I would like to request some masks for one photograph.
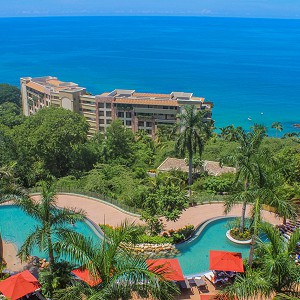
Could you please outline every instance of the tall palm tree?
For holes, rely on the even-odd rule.
[[[300,237],[300,231],[299,229],[292,234],[289,241],[285,241],[281,235],[278,229],[267,223],[263,223],[260,227],[263,233],[267,236],[268,242],[258,240],[258,244],[255,253],[257,269],[247,269],[244,275],[238,275],[233,285],[226,288],[224,292],[225,293],[232,297],[235,295],[240,299],[258,299],[264,296],[268,297],[278,295],[276,299],[293,299],[293,296],[299,299],[300,293],[299,285],[300,283],[300,267],[296,265],[293,258],[295,254],[295,250]],[[280,294],[285,295],[280,298]]]
[[[206,110],[198,110],[194,105],[184,106],[184,110],[179,116],[179,120],[176,124],[173,131],[178,133],[175,147],[178,152],[182,155],[188,154],[189,174],[189,194],[191,195],[190,187],[192,183],[193,159],[194,154],[198,153],[200,160],[202,155],[206,141],[208,140],[212,133],[212,120],[207,118],[207,115],[210,113]]]
[[[249,195],[248,191],[251,185],[254,178],[253,167],[253,163],[255,156],[257,156],[263,140],[266,134],[266,128],[260,125],[254,125],[251,132],[247,132],[240,127],[237,128],[235,132],[237,139],[239,145],[234,153],[230,156],[222,158],[221,161],[223,163],[228,163],[236,166],[237,172],[236,171],[235,185],[238,191],[238,192],[227,198],[225,205],[225,212],[228,213],[232,209],[233,205],[239,202],[243,202],[242,210],[240,226],[240,232],[244,232],[245,222],[245,218],[247,203],[251,202],[251,197],[249,200]]]
[[[273,122],[271,126],[271,128],[275,129],[276,131],[276,136],[277,138],[277,133],[282,131],[283,129],[282,123],[280,122]]]
[[[67,232],[73,232],[73,230],[69,229],[67,225],[71,223],[73,224],[77,221],[83,220],[85,213],[81,210],[76,209],[60,208],[57,205],[54,186],[44,184],[42,187],[41,200],[35,200],[29,197],[15,200],[15,203],[20,206],[23,210],[39,222],[35,227],[31,234],[27,237],[24,243],[21,247],[18,254],[23,261],[29,256],[34,246],[37,245],[41,251],[46,252],[49,256],[50,268],[55,259],[54,245],[63,237],[61,236]]]
[[[249,263],[251,267],[252,265],[255,245],[258,238],[261,221],[261,217],[262,205],[266,205],[275,208],[277,214],[282,217],[286,218],[295,219],[297,216],[297,208],[293,202],[281,197],[278,193],[278,187],[283,183],[283,179],[279,171],[276,167],[269,151],[260,151],[259,156],[255,156],[256,160],[255,168],[253,168],[254,178],[252,189],[250,192],[250,198],[253,205],[252,211],[253,229],[252,241],[249,258]]]
[[[60,244],[57,244],[59,251],[68,255],[84,268],[88,269],[95,280],[100,278],[101,282],[95,286],[91,287],[84,283],[75,283],[69,289],[58,292],[57,297],[62,300],[73,299],[101,299],[105,300],[124,299],[131,299],[132,291],[143,297],[151,296],[155,299],[173,299],[173,295],[178,294],[178,288],[171,282],[166,281],[163,276],[164,274],[158,270],[149,270],[145,261],[145,257],[130,252],[122,248],[122,244],[131,230],[131,227],[125,223],[120,226],[118,230],[114,230],[108,240],[105,236],[101,243],[96,243],[91,240],[80,235],[75,235],[72,233],[66,233]]]

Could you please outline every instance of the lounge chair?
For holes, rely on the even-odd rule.
[[[178,281],[179,287],[182,289],[190,289],[191,291],[191,287],[189,282],[187,278],[184,278],[184,281]]]
[[[199,290],[203,290],[207,291],[208,290],[206,282],[204,281],[202,277],[193,277],[193,279],[196,285]]]
[[[212,271],[208,271],[210,272],[204,274],[204,277],[208,279],[212,284],[214,284],[214,280],[215,276],[213,272]]]

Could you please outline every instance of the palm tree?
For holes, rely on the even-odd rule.
[[[54,187],[46,184],[42,186],[41,200],[35,200],[29,197],[21,199],[15,200],[15,203],[20,206],[23,210],[35,219],[39,221],[39,225],[36,225],[33,231],[26,239],[24,243],[21,247],[18,254],[24,261],[30,254],[32,249],[35,245],[39,246],[40,250],[48,253],[49,257],[50,269],[55,260],[54,255],[54,245],[61,239],[63,234],[67,232],[74,232],[66,226],[67,224],[74,223],[77,221],[83,220],[84,216],[84,212],[80,210],[64,208],[58,208],[56,200]]]
[[[259,299],[259,295],[268,297],[278,295],[276,299],[291,299],[293,296],[299,299],[300,294],[299,285],[300,281],[299,270],[300,267],[296,265],[293,258],[295,254],[295,250],[300,237],[300,231],[299,229],[292,234],[290,240],[285,241],[281,235],[278,229],[267,223],[262,223],[260,227],[263,233],[267,236],[268,242],[259,239],[256,250],[255,249],[256,258],[255,262],[258,268],[254,269],[247,269],[244,275],[238,275],[233,285],[226,288],[224,292],[225,293],[232,297],[235,295],[240,299]],[[285,295],[280,298],[280,295]]]
[[[118,230],[114,230],[107,240],[106,235],[101,243],[96,243],[91,240],[80,235],[76,235],[72,233],[66,233],[60,244],[57,244],[59,251],[68,255],[80,265],[89,270],[90,274],[94,277],[95,280],[100,278],[101,282],[95,286],[91,287],[84,283],[73,283],[73,286],[65,290],[58,292],[58,299],[64,300],[71,299],[99,299],[111,300],[118,299],[131,299],[132,292],[144,297],[152,296],[155,299],[173,299],[173,295],[178,294],[178,288],[171,282],[164,280],[163,273],[156,270],[149,270],[145,261],[145,257],[130,252],[122,248],[122,244],[126,239],[130,233],[132,227],[125,223],[120,226]]]
[[[276,131],[276,138],[277,136],[277,132],[281,132],[283,129],[282,123],[280,122],[273,122],[271,126],[271,128],[275,129]]]
[[[239,127],[235,128],[234,125],[228,125],[228,126],[220,128],[221,131],[220,136],[222,138],[226,141],[237,141],[238,139],[238,132],[243,128]]]
[[[18,184],[16,179],[14,178],[13,171],[15,164],[11,164],[11,165],[4,166],[0,168],[0,203],[2,203],[13,200],[20,200],[24,198],[28,197],[27,191]]]
[[[187,152],[188,156],[189,168],[189,194],[191,197],[191,192],[190,188],[192,183],[193,159],[193,155],[197,152],[201,160],[201,158],[204,148],[206,142],[212,134],[212,121],[206,117],[210,113],[206,110],[199,110],[193,105],[188,106],[184,106],[184,110],[179,116],[179,122],[175,124],[174,131],[178,132],[175,148],[182,156]]]
[[[254,174],[253,171],[253,165],[254,157],[257,156],[262,142],[266,134],[266,128],[260,125],[254,125],[251,132],[247,132],[240,127],[237,128],[235,132],[236,133],[237,141],[239,145],[233,155],[221,159],[221,163],[228,163],[236,166],[237,172],[236,171],[235,185],[238,190],[239,191],[226,199],[225,206],[225,212],[228,213],[232,208],[234,204],[241,202],[243,203],[241,219],[240,226],[240,232],[244,232],[245,222],[245,218],[247,203],[251,202],[251,197],[249,200],[249,195],[248,191],[252,183]]]

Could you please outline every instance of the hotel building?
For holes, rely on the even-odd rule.
[[[135,132],[142,130],[146,131],[150,135],[154,137],[158,127],[161,125],[170,125],[176,123],[178,114],[182,113],[185,105],[194,105],[200,110],[207,110],[207,119],[211,118],[212,102],[204,102],[204,98],[194,97],[192,93],[176,92],[170,94],[138,93],[133,90],[124,90],[118,89],[95,96],[87,94],[86,89],[71,82],[62,82],[55,77],[47,76],[48,77],[31,78],[29,77],[21,78],[21,89],[23,112],[26,116],[33,114],[38,110],[44,107],[53,106],[62,107],[83,115],[90,125],[89,135],[91,136],[98,131],[105,132],[107,128],[113,120],[118,119],[122,121],[125,126]]]

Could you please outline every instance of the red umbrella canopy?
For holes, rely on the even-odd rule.
[[[244,269],[242,257],[241,253],[223,251],[219,251],[211,250],[210,253],[210,269],[212,270],[225,271],[244,272]]]
[[[201,294],[200,296],[200,300],[228,300],[227,296],[225,295],[217,295],[205,294],[207,295]],[[234,300],[238,300],[239,299],[235,296],[234,295]]]
[[[35,291],[40,288],[40,284],[38,280],[27,270],[10,277],[1,282],[0,283],[0,290],[6,298],[10,299],[11,300],[15,300],[20,298]]]
[[[84,281],[92,287],[97,285],[102,282],[101,278],[97,278],[93,277],[91,273],[90,273],[88,269],[85,269],[79,268],[74,270],[73,269],[72,273],[82,280]]]
[[[166,280],[173,281],[182,281],[185,279],[184,278],[181,267],[179,263],[178,259],[150,259],[146,261],[149,270],[159,274],[162,273],[162,275]]]

